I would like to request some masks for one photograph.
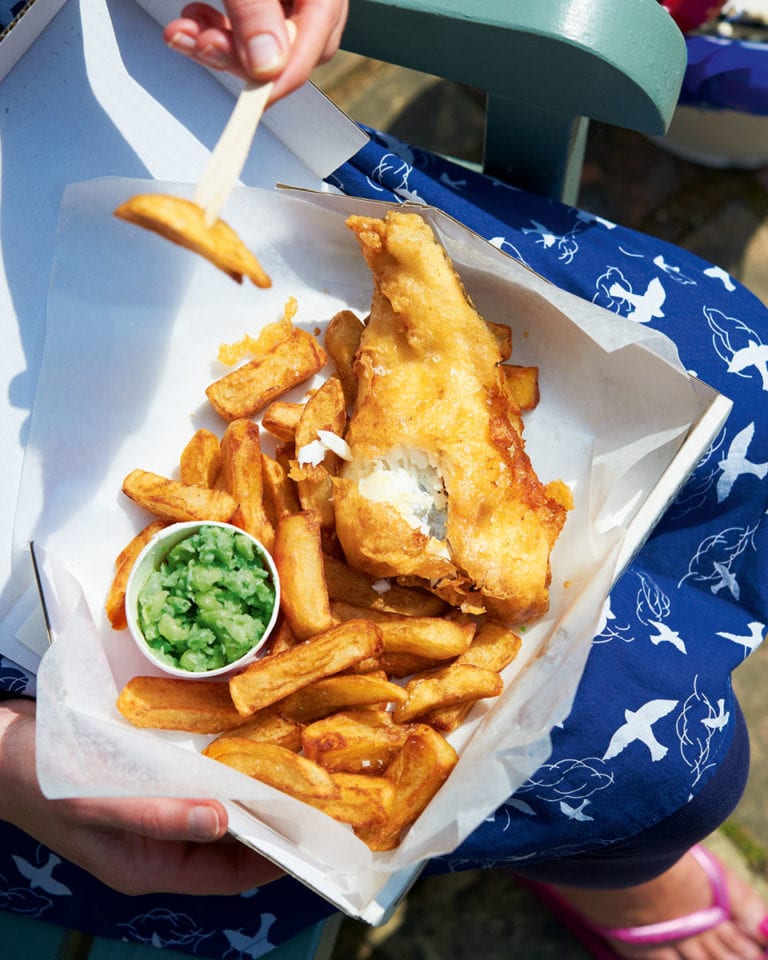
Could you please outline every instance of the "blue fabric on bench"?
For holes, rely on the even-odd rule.
[[[768,116],[768,43],[762,43],[703,36],[686,37],[688,63],[679,98],[679,104],[716,109],[728,109],[758,115]]]

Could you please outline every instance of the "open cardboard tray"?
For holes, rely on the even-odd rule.
[[[61,8],[66,0],[29,0],[22,6],[13,5],[14,15],[9,22],[1,21],[4,25],[0,32],[0,81],[9,72]],[[11,3],[5,5],[10,9]]]
[[[110,630],[102,610],[116,555],[148,517],[120,494],[122,479],[135,466],[172,476],[183,446],[198,426],[223,432],[223,425],[207,405],[203,389],[225,369],[215,360],[219,343],[234,341],[279,318],[289,295],[298,299],[297,325],[320,333],[336,310],[347,307],[364,316],[370,304],[371,277],[344,219],[351,211],[383,215],[389,205],[321,193],[238,188],[223,214],[258,255],[274,281],[270,291],[236,285],[204,260],[111,216],[114,208],[131,194],[153,190],[190,195],[191,186],[112,179],[70,185],[63,199],[48,304],[46,345],[18,507],[16,536],[37,545],[55,642],[44,658],[39,676],[38,775],[48,797],[123,795],[218,796],[229,803],[232,832],[350,915],[378,925],[384,921],[428,858],[452,850],[544,762],[550,750],[549,730],[567,716],[609,590],[723,423],[730,402],[683,371],[668,338],[559,290],[434,208],[414,207],[434,226],[483,317],[513,327],[513,362],[540,366],[541,404],[526,419],[526,447],[542,480],[561,478],[573,486],[576,504],[552,556],[553,577],[550,614],[524,629],[521,655],[504,673],[505,691],[496,701],[480,704],[452,740],[462,756],[454,772],[395,852],[373,855],[343,824],[199,754],[208,737],[134,729],[115,711],[115,696],[130,675],[151,672],[126,635]],[[292,395],[298,400],[331,371],[326,370]]]

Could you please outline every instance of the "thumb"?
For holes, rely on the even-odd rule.
[[[82,824],[122,830],[158,840],[175,841],[212,842],[225,835],[227,827],[227,814],[222,804],[214,800],[167,798],[106,798],[102,799],[80,799],[67,802],[69,815]]]

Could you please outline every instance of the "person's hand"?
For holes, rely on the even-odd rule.
[[[30,701],[12,700],[0,703],[0,818],[12,823],[117,891],[132,895],[163,892],[205,895],[233,895],[280,877],[279,869],[240,843],[226,837],[227,813],[218,801],[152,798],[47,800],[41,793],[35,775],[35,706]]]
[[[338,49],[348,10],[348,0],[223,0],[226,16],[206,3],[194,2],[184,7],[180,18],[169,23],[164,30],[164,39],[170,47],[209,67],[230,72],[243,78],[275,82],[270,103],[284,96],[304,83],[315,66],[330,59]],[[291,19],[296,29],[296,37],[291,45],[286,24],[287,17]]]

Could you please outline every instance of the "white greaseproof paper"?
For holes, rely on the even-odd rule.
[[[227,371],[216,359],[219,347],[280,318],[289,296],[297,299],[296,324],[320,335],[335,312],[346,307],[365,317],[373,288],[370,273],[344,220],[351,211],[383,215],[388,205],[323,194],[237,188],[223,214],[258,256],[274,282],[269,291],[236,283],[194,255],[111,215],[131,194],[154,191],[190,194],[193,187],[114,179],[70,185],[63,200],[48,305],[46,346],[26,459],[15,533],[20,544],[33,539],[41,554],[55,642],[43,660],[39,676],[38,773],[48,797],[123,795],[215,796],[233,802],[233,826],[243,841],[261,850],[350,914],[377,921],[421,861],[450,851],[536,770],[550,752],[549,732],[568,712],[611,584],[722,422],[728,404],[685,374],[667,338],[558,290],[432,208],[417,208],[437,229],[481,315],[513,327],[513,362],[540,367],[541,403],[525,420],[526,447],[542,481],[560,478],[571,484],[576,504],[552,556],[551,608],[545,619],[524,628],[522,653],[506,671],[503,696],[478,706],[463,729],[450,736],[462,757],[440,792],[394,852],[373,855],[347,826],[199,754],[209,737],[132,728],[114,708],[118,690],[135,673],[153,672],[126,635],[111,630],[103,611],[117,553],[150,518],[120,493],[123,478],[135,467],[174,477],[182,448],[199,426],[221,434],[225,426],[207,405],[205,386]],[[326,370],[290,395],[299,400],[331,372]]]

